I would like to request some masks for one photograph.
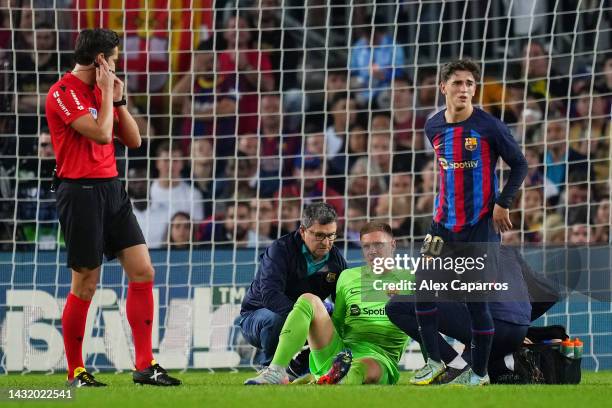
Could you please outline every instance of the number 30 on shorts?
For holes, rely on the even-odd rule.
[[[432,236],[431,234],[427,234],[423,242],[421,250],[421,254],[428,255],[438,256],[441,252],[443,247],[444,241],[440,236]]]

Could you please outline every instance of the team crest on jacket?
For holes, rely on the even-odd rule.
[[[329,272],[328,274],[327,272],[326,278],[325,278],[328,283],[332,283],[336,281],[337,277],[337,273]]]
[[[473,137],[469,137],[465,139],[465,149],[469,151],[472,151],[476,150],[478,144],[477,139],[478,138]]]

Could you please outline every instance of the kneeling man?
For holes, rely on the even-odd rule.
[[[383,288],[390,288],[389,283],[400,283],[400,278],[411,279],[410,271],[401,274],[397,271],[377,268],[376,258],[394,257],[396,245],[389,225],[377,222],[372,222],[365,225],[360,232],[361,245],[367,265],[348,269],[342,272],[337,284],[335,307],[331,319],[320,297],[307,293],[300,296],[288,316],[282,328],[277,349],[270,365],[256,377],[246,380],[245,385],[287,384],[289,380],[285,368],[307,339],[311,350],[309,365],[311,372],[319,384],[395,384],[399,378],[398,364],[410,338],[386,318],[385,305],[390,293]]]

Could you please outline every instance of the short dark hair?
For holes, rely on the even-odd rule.
[[[199,52],[213,52],[214,50],[214,40],[212,37],[208,39],[201,41],[198,45],[196,50]]]
[[[100,28],[94,29],[86,29],[81,31],[77,39],[74,54],[76,63],[83,65],[88,65],[92,64],[99,53],[103,53],[106,58],[110,57],[113,53],[114,48],[118,47],[120,42],[118,34],[112,30]]]
[[[159,158],[163,152],[168,152],[169,154],[173,152],[179,152],[181,153],[181,157],[184,155],[180,146],[177,142],[172,143],[172,147],[170,143],[170,142],[166,140],[160,143],[155,150],[156,156]]]
[[[367,234],[374,232],[383,232],[393,238],[393,233],[392,229],[390,225],[386,223],[377,221],[367,222],[361,229],[360,232],[360,238]]]
[[[333,223],[337,221],[337,214],[334,208],[330,204],[322,202],[317,202],[309,205],[304,208],[302,219],[302,226],[306,228],[311,227],[314,223],[318,223],[322,225],[327,225]]]
[[[454,72],[459,71],[469,71],[473,75],[476,82],[480,82],[480,69],[477,64],[473,61],[469,59],[462,59],[454,61],[448,63],[443,66],[440,72],[440,82],[446,82],[451,77]]]
[[[239,207],[243,207],[245,208],[250,212],[252,211],[252,207],[248,201],[241,200],[243,201],[232,201],[227,204],[225,211],[225,216],[227,216],[227,211],[228,213],[229,208],[233,208],[238,209]]]

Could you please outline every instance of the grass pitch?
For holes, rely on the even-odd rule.
[[[575,406],[599,407],[612,405],[612,371],[598,372],[584,372],[581,385],[563,386],[493,386],[478,388],[432,387],[415,387],[408,384],[411,373],[403,373],[399,384],[395,386],[317,386],[313,385],[245,387],[241,383],[254,372],[241,372],[237,373],[219,372],[215,373],[190,371],[186,373],[174,373],[185,382],[181,387],[169,389],[133,385],[130,373],[98,373],[96,378],[109,384],[109,387],[97,389],[77,389],[72,401],[10,401],[6,399],[7,389],[40,389],[61,388],[64,382],[64,375],[58,374],[50,375],[36,374],[0,376],[0,386],[3,396],[0,406],[8,408],[22,406],[45,407],[63,407],[76,406],[84,408],[105,407],[118,408],[169,407],[178,408],[269,407],[348,408],[365,407],[440,408],[513,407],[517,408]]]

